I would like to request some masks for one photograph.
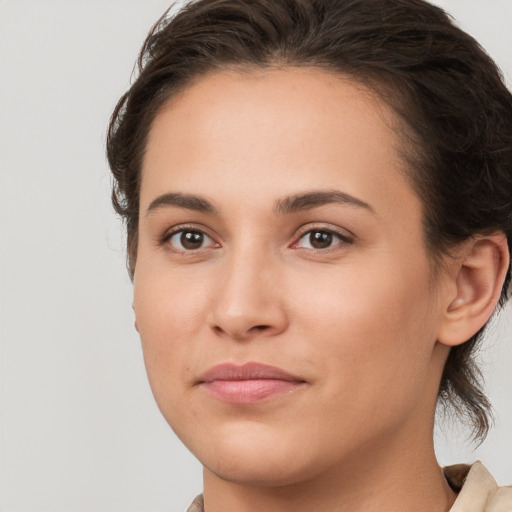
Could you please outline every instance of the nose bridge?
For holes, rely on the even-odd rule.
[[[245,339],[264,332],[267,334],[281,332],[286,327],[286,316],[279,286],[280,278],[280,268],[279,261],[264,244],[249,243],[237,247],[233,247],[225,257],[218,278],[219,284],[212,309],[212,326],[216,330],[237,339]]]

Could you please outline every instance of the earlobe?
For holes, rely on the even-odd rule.
[[[438,341],[448,346],[456,346],[466,341],[482,328],[492,314],[499,299],[509,264],[509,254],[506,237],[502,232],[490,235],[480,235],[465,243],[458,258],[453,275],[455,282],[455,296],[449,297],[438,332]]]

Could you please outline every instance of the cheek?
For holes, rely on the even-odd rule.
[[[189,342],[196,337],[205,324],[205,296],[193,286],[178,279],[170,278],[163,273],[142,271],[135,277],[134,290],[134,306],[138,328],[142,344],[144,359],[149,380],[159,406],[162,400],[172,400],[173,391],[182,391],[182,387],[190,378],[189,362],[199,358],[201,347]]]
[[[199,328],[205,313],[205,304],[207,298],[198,279],[191,280],[177,272],[171,272],[167,269],[155,265],[141,264],[137,269],[134,282],[134,307],[141,335],[147,334],[147,338],[154,340],[158,344],[160,337],[164,336],[166,340],[160,340],[166,344],[175,340],[178,344],[180,339]]]
[[[306,286],[297,296],[308,297],[300,306],[298,317],[301,331],[311,335],[310,343],[314,348],[321,366],[321,372],[332,376],[325,384],[334,386],[328,392],[349,393],[359,404],[379,404],[384,396],[393,396],[406,400],[418,393],[424,384],[430,361],[430,355],[436,339],[436,323],[428,288],[428,265],[419,263],[407,271],[388,265],[382,257],[380,267],[374,273],[368,264],[364,273],[348,272],[334,274],[323,282],[316,281],[314,286]]]

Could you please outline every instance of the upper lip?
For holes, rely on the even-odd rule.
[[[304,379],[289,373],[280,368],[274,366],[253,362],[249,362],[241,365],[237,365],[232,363],[224,363],[213,366],[198,378],[201,383],[207,383],[219,380],[258,380],[269,379],[282,380],[294,382],[304,382]]]

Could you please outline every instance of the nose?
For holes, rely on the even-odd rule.
[[[267,256],[244,253],[237,255],[233,254],[223,262],[223,267],[216,278],[216,290],[210,314],[209,322],[210,326],[218,336],[230,338],[239,341],[248,341],[256,337],[269,337],[277,335],[286,330],[288,323],[288,317],[285,306],[285,297],[279,264]]]

